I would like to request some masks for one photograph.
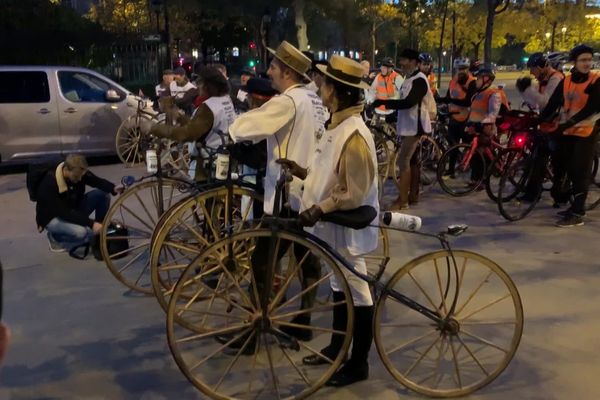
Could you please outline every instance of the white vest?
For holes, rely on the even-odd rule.
[[[429,112],[435,105],[435,100],[432,95],[427,77],[421,72],[418,73],[405,79],[400,90],[400,99],[405,99],[411,91],[412,85],[415,79],[423,79],[427,85],[427,91],[425,96],[420,103],[409,109],[398,110],[397,129],[397,134],[403,136],[414,136],[418,133],[419,110],[420,105],[420,120],[424,133],[430,133],[432,130]]]
[[[353,116],[348,118],[335,128],[331,130],[327,130],[323,136],[318,142],[311,161],[310,171],[304,183],[304,189],[302,197],[302,211],[322,201],[330,196],[331,191],[338,182],[337,168],[344,145],[353,133],[358,130],[361,135],[365,140],[369,148],[374,171],[377,171],[377,162],[375,146],[372,134],[360,116]],[[353,255],[360,255],[376,250],[378,243],[378,228],[372,227],[357,230],[327,222],[317,222],[316,226],[305,229],[328,243],[335,249],[346,249]],[[379,215],[378,186],[377,172],[376,172],[363,205],[373,206]]]
[[[234,122],[236,115],[233,104],[229,95],[226,95],[218,97],[212,97],[208,99],[203,103],[210,109],[213,114],[214,120],[212,129],[206,137],[204,146],[215,149],[223,144],[219,132],[226,134],[228,134],[230,125]]]
[[[264,184],[265,193],[264,200],[264,211],[271,215],[273,211],[276,184],[281,172],[281,166],[275,162],[280,158],[286,158],[294,161],[303,168],[308,167],[309,159],[313,152],[317,137],[321,136],[325,130],[324,127],[328,114],[322,103],[321,99],[313,92],[302,86],[297,86],[288,90],[281,95],[291,99],[290,106],[295,108],[295,115],[292,121],[275,134],[267,137],[267,166]],[[297,212],[300,208],[300,203],[303,181],[295,178],[289,184],[289,202],[292,209]]]
[[[183,86],[179,86],[176,81],[172,81],[170,84],[170,90],[171,96],[177,99],[179,99],[183,98],[184,94],[188,91],[196,88],[196,86],[190,82],[188,82]]]

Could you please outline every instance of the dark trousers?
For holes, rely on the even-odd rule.
[[[276,274],[278,267],[278,263],[289,249],[291,242],[283,240],[280,241],[278,251],[274,260],[269,254],[271,242],[275,250],[277,243],[272,238],[266,237],[262,237],[257,240],[256,246],[252,256],[252,269],[259,295],[265,287],[271,291],[274,290],[273,286],[274,282],[265,282],[265,280],[270,268],[274,268]],[[320,278],[321,269],[319,260],[313,254],[309,254],[307,258],[303,263],[301,269],[301,283],[303,289],[309,286]],[[307,248],[298,244],[294,244],[292,251],[297,262],[300,262],[305,256],[308,251]],[[311,291],[302,296],[302,309],[311,307],[316,294],[316,289]],[[285,209],[281,213],[281,217],[290,218],[297,218],[299,213]]]
[[[591,169],[595,152],[595,147],[598,131],[596,128],[593,133],[588,137],[567,136],[563,135],[558,138],[555,164],[554,187],[559,188],[564,187],[563,183],[567,178],[571,183],[571,193],[575,197],[570,210],[575,214],[581,216],[585,215],[585,203],[591,178]]]
[[[449,146],[452,146],[461,143],[461,140],[464,143],[469,143],[472,141],[472,137],[465,132],[466,122],[458,122],[452,119],[450,119],[448,126],[448,138]],[[448,170],[447,172],[451,175],[453,175],[455,171],[455,167],[457,160],[457,152],[452,152],[450,157]]]

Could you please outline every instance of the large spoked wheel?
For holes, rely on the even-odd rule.
[[[524,154],[522,149],[508,148],[506,149],[500,149],[492,162],[488,167],[485,179],[485,187],[487,195],[492,201],[497,202],[501,178],[504,172],[517,162],[522,159]],[[502,195],[503,201],[509,201],[519,194],[517,192],[509,193],[506,189]]]
[[[123,284],[135,291],[147,294],[152,294],[152,289],[150,283],[150,248],[152,233],[157,222],[161,216],[160,203],[159,199],[162,194],[162,211],[167,210],[181,198],[188,195],[189,187],[185,182],[168,179],[163,179],[161,188],[156,180],[143,182],[131,187],[119,197],[109,210],[105,218],[100,238],[100,247],[104,261],[112,274]],[[109,242],[127,239],[128,248],[111,254],[109,252]],[[127,229],[127,234],[119,236],[109,235],[109,229],[116,224]]]
[[[167,310],[170,297],[174,286],[184,270],[206,247],[232,232],[238,232],[244,229],[248,229],[248,221],[253,220],[255,211],[262,210],[262,196],[254,191],[243,187],[233,186],[230,200],[226,186],[202,192],[182,201],[167,211],[156,226],[153,237],[150,264],[150,272],[153,290],[156,297],[163,310]],[[226,212],[229,208],[230,214]]]
[[[438,165],[437,174],[437,179],[440,185],[445,192],[453,196],[463,196],[471,193],[478,189],[483,182],[486,166],[485,159],[479,151],[470,152],[471,144],[462,143],[451,147],[442,156]]]
[[[289,232],[260,229],[238,233],[213,244],[194,260],[184,272],[175,287],[167,312],[167,326],[168,342],[174,358],[180,369],[193,385],[210,398],[219,399],[297,399],[306,398],[324,384],[342,363],[350,343],[353,324],[353,309],[350,290],[336,261],[322,249],[303,237]],[[331,334],[344,335],[342,349],[334,359],[319,353],[329,343]],[[332,330],[332,313],[334,307],[343,307],[349,314],[343,329]],[[334,303],[329,298],[331,276],[336,278],[347,300]],[[312,333],[312,341],[299,341],[288,333],[290,328],[302,328]],[[326,362],[320,366],[304,366],[301,359],[309,355],[318,355]],[[310,265],[321,265],[321,274],[309,280],[306,273]],[[207,284],[204,279],[212,274],[219,277],[215,284]],[[310,325],[298,324],[298,318],[310,315]],[[191,331],[176,322],[182,318],[195,329]],[[264,275],[269,269],[274,275],[268,286]],[[274,256],[278,252],[281,256],[280,261]],[[267,252],[259,254],[259,248]]]
[[[180,143],[170,140],[165,140],[165,146],[166,150],[161,154],[161,163],[163,170],[169,170],[173,174],[179,174],[187,176],[189,174],[191,159],[188,143]]]
[[[530,188],[533,193],[527,193],[529,183],[531,179],[534,160],[530,157],[519,160],[512,165],[503,173],[500,180],[497,203],[500,214],[506,219],[510,221],[517,221],[526,217],[535,207],[541,198],[542,190],[542,186],[536,186],[534,189]]]
[[[410,389],[425,395],[435,397],[451,397],[464,396],[477,390],[493,381],[508,365],[516,352],[523,331],[523,311],[518,291],[509,276],[496,264],[483,256],[467,251],[453,251],[454,265],[450,251],[443,250],[424,255],[411,261],[393,275],[377,303],[375,317],[375,343],[383,363],[395,379]],[[394,297],[401,294],[435,311],[449,322],[437,323],[401,303]],[[453,313],[451,308],[456,297],[456,304]]]
[[[144,144],[145,134],[141,125],[148,126],[154,123],[164,123],[164,120],[158,121],[151,120],[150,117],[144,116],[137,117],[131,116],[122,122],[117,131],[115,140],[116,152],[122,163],[127,167],[132,167],[145,161]]]

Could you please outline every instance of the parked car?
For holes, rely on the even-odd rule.
[[[136,113],[138,103],[135,96],[123,87],[98,73],[84,68],[53,66],[0,66],[0,163],[24,163],[40,157],[63,155],[69,153],[82,153],[86,155],[108,155],[115,154],[115,135],[122,122]]]

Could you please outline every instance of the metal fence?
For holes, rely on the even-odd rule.
[[[161,76],[166,57],[166,46],[162,43],[150,41],[140,41],[121,44],[112,45],[110,49],[112,56],[112,61],[105,66],[99,69],[100,72],[118,82],[154,82]]]

